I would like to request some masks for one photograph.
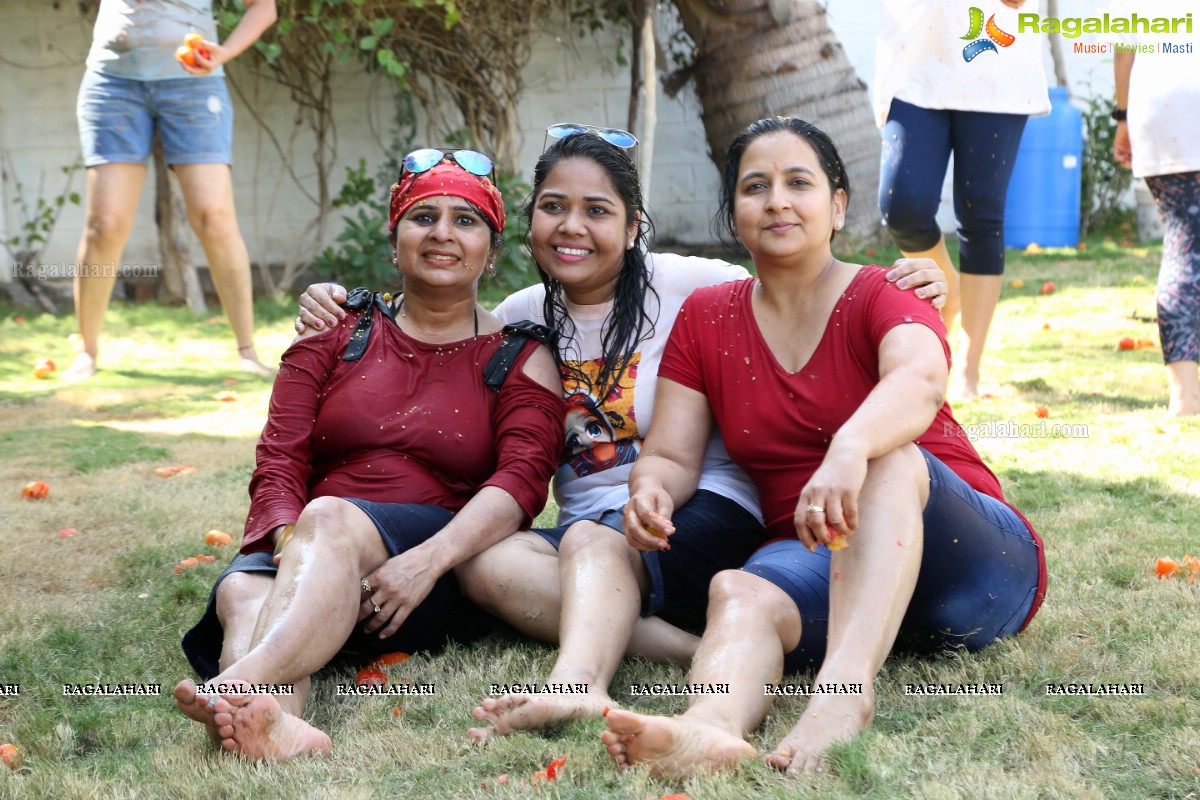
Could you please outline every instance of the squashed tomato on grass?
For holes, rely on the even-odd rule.
[[[373,667],[368,667],[358,671],[356,678],[356,685],[361,687],[370,686],[386,686],[388,682],[388,677],[386,673]]]
[[[26,483],[22,489],[22,497],[29,499],[41,499],[47,496],[49,491],[49,487],[47,483],[41,480],[37,480]]]
[[[73,528],[62,528],[57,533],[58,538],[67,538],[75,536],[81,532],[77,529]]]
[[[55,363],[51,359],[43,358],[37,361],[33,369],[33,374],[35,378],[42,379],[48,378],[56,369]]]
[[[222,531],[213,529],[207,532],[204,536],[204,543],[207,545],[220,547],[227,546],[232,540],[232,536]]]
[[[154,474],[164,479],[172,477],[176,475],[189,475],[194,474],[196,470],[194,466],[190,465],[178,465],[174,466],[167,466],[154,469]]]
[[[380,670],[386,669],[404,663],[410,659],[410,654],[403,652],[394,652],[378,656],[369,666],[372,668]]]
[[[1180,565],[1172,559],[1164,557],[1156,559],[1155,570],[1159,580],[1173,577],[1179,573],[1180,569]]]
[[[558,776],[558,770],[564,765],[569,757],[565,756],[553,760],[544,769],[536,771],[530,780],[531,785],[536,785],[542,782],[556,780]]]
[[[21,766],[22,758],[20,750],[14,745],[10,743],[0,744],[0,760],[11,769],[15,771]]]

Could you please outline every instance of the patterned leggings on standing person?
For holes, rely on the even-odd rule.
[[[1164,225],[1163,254],[1157,286],[1157,315],[1164,360],[1167,364],[1184,361],[1200,362],[1200,172],[1147,176],[1146,182],[1155,200]]]

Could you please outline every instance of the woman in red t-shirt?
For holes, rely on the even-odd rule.
[[[345,647],[371,654],[434,648],[471,627],[474,615],[459,592],[452,569],[528,524],[542,508],[562,444],[564,404],[551,352],[481,308],[476,301],[479,278],[492,269],[505,216],[501,195],[489,178],[492,162],[480,153],[425,149],[410,154],[390,199],[390,231],[405,292],[396,299],[366,294],[339,326],[298,337],[283,357],[258,449],[243,547],[214,589],[204,619],[184,637],[184,650],[206,686],[183,680],[173,693],[183,714],[205,725],[225,750],[257,759],[283,761],[300,754],[331,752],[330,737],[300,719],[312,674]],[[292,686],[277,696],[251,693],[246,686]]]
[[[724,767],[757,753],[744,737],[761,722],[771,703],[764,686],[777,684],[784,672],[817,667],[810,703],[798,723],[767,759],[791,775],[817,766],[831,743],[847,740],[869,725],[874,713],[873,679],[896,643],[937,650],[958,644],[974,650],[1019,631],[1034,614],[1045,591],[1045,565],[1040,540],[1021,515],[1005,502],[998,482],[979,457],[944,401],[950,358],[938,312],[887,283],[880,268],[841,263],[830,246],[843,223],[850,189],[843,164],[828,136],[799,119],[771,118],[752,124],[730,145],[722,191],[722,217],[753,258],[758,277],[698,290],[683,304],[659,369],[658,402],[671,413],[657,414],[631,478],[624,530],[632,546],[646,550],[668,547],[663,521],[693,490],[701,448],[715,420],[730,454],[758,487],[765,524],[775,537],[741,569],[719,573],[710,587],[708,624],[693,666],[690,684],[728,686],[728,692],[692,695],[687,713],[670,719],[613,710],[603,738],[619,766],[646,761],[656,773],[675,776]]]

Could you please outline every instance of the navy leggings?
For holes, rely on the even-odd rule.
[[[1032,612],[1043,572],[1044,556],[1026,524],[1009,506],[972,488],[940,460],[921,448],[930,477],[930,490],[923,516],[923,550],[918,580],[900,629],[896,647],[912,652],[933,652],[960,645],[973,652],[1020,631]],[[830,552],[824,546],[811,553],[797,539],[772,542],[759,549],[741,569],[766,579],[790,596],[802,618],[801,640],[793,651],[785,655],[785,673],[817,670],[824,660],[829,618]]]
[[[894,98],[883,132],[879,197],[882,220],[901,250],[909,253],[928,250],[936,245],[942,235],[936,219],[950,154],[954,154],[953,194],[962,274],[1001,275],[1004,269],[1004,242],[1003,231],[1006,194],[1027,115],[926,109]]]
[[[1163,252],[1157,287],[1157,317],[1165,364],[1183,361],[1200,361],[1200,171],[1147,177],[1146,182],[1155,199],[1164,227]]]

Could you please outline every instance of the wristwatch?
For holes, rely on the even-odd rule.
[[[1118,122],[1127,121],[1127,109],[1119,108],[1114,106],[1113,110],[1111,112],[1112,119]]]

